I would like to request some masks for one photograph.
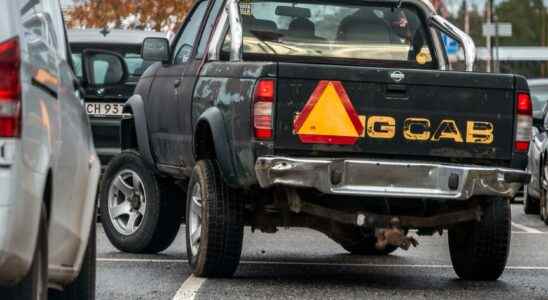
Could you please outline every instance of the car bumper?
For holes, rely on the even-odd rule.
[[[107,165],[112,158],[120,153],[120,128],[121,118],[90,118],[90,122],[95,146],[97,153],[102,165]]]
[[[45,175],[28,171],[29,170],[18,169],[15,165],[10,168],[0,168],[0,281],[0,285],[10,285],[15,283],[22,279],[28,271],[32,262],[33,255],[36,245],[36,239],[38,232],[38,226],[41,206],[42,204],[40,195],[43,187],[40,183],[45,181]]]
[[[302,188],[314,188],[327,194],[386,197],[466,200],[474,196],[499,196],[507,198],[513,198],[524,183],[529,182],[530,176],[526,171],[512,169],[469,165],[441,164],[390,160],[346,159],[318,159],[275,157],[259,157],[256,163],[255,170],[260,186],[266,188],[278,185]]]

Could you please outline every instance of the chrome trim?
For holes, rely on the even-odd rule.
[[[223,9],[216,26],[214,31],[209,45],[208,58],[211,61],[216,61],[220,59],[220,54],[224,36],[228,28],[228,10],[225,5],[225,9]]]
[[[470,72],[474,70],[474,65],[476,58],[476,47],[473,40],[470,36],[448,21],[442,17],[438,15],[434,15],[430,17],[430,23],[439,30],[460,42],[464,50],[466,70]]]
[[[523,184],[530,176],[526,171],[503,168],[468,165],[444,164],[389,160],[353,159],[329,159],[274,157],[259,157],[256,163],[255,170],[260,186],[266,188],[278,185],[285,186],[307,188],[314,188],[324,193],[329,194],[387,197],[444,199],[467,200],[474,196],[484,195],[489,196],[514,197]],[[452,190],[449,186],[450,177],[458,176],[457,185]]]
[[[239,0],[227,0],[228,16],[230,26],[231,38],[231,46],[230,61],[237,62],[242,60],[243,46],[243,33],[240,15],[239,6]]]

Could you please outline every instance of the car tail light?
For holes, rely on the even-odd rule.
[[[533,118],[532,117],[532,104],[530,95],[526,92],[517,92],[517,116],[516,125],[515,142],[514,147],[516,152],[528,152],[532,133]]]
[[[255,89],[253,112],[253,122],[255,137],[262,140],[267,140],[272,138],[273,116],[273,107],[275,99],[275,91],[276,87],[275,80],[271,79],[262,79],[257,82]]]
[[[19,40],[16,38],[0,43],[0,137],[16,137],[20,136],[21,122],[20,110],[21,98],[20,69],[20,57]]]

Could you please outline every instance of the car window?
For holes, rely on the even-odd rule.
[[[223,6],[224,1],[220,0],[216,0],[212,8],[204,29],[198,48],[196,55],[196,58],[202,58],[207,46],[211,33],[215,24],[215,20],[216,20]]]
[[[74,68],[74,72],[76,76],[80,79],[84,78],[83,77],[82,58],[82,54],[80,53],[72,53],[72,59]]]
[[[140,53],[125,53],[124,58],[127,65],[130,76],[136,77],[140,77],[145,71],[148,67],[154,63],[154,61],[143,60]]]
[[[108,70],[110,65],[108,61],[104,60],[97,60],[93,62],[94,77],[95,83],[99,85],[104,84],[107,80],[107,76]]]
[[[404,5],[400,8],[378,4],[346,4],[346,2],[326,1],[274,1],[248,0],[240,4],[243,32],[244,54],[332,58],[406,62],[416,66],[426,66],[433,67],[432,48],[425,32],[426,27],[416,8]],[[229,50],[229,36],[224,42],[223,51]]]
[[[137,78],[141,76],[148,67],[154,63],[154,61],[147,61],[143,60],[140,54],[131,52],[122,53],[128,68],[128,72],[130,77]],[[73,52],[72,57],[74,68],[75,75],[79,78],[83,78],[82,59],[82,54],[79,52]]]
[[[195,43],[198,32],[207,8],[207,1],[201,1],[198,5],[194,10],[192,15],[186,18],[190,18],[184,27],[177,42],[174,53],[175,53],[173,63],[176,64],[181,64],[186,62],[190,57],[194,48]]]

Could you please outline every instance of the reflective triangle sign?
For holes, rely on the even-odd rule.
[[[359,137],[363,134],[364,128],[341,82],[339,81],[320,81],[303,109],[294,122],[294,131],[303,143],[329,144],[350,145],[355,144]]]

